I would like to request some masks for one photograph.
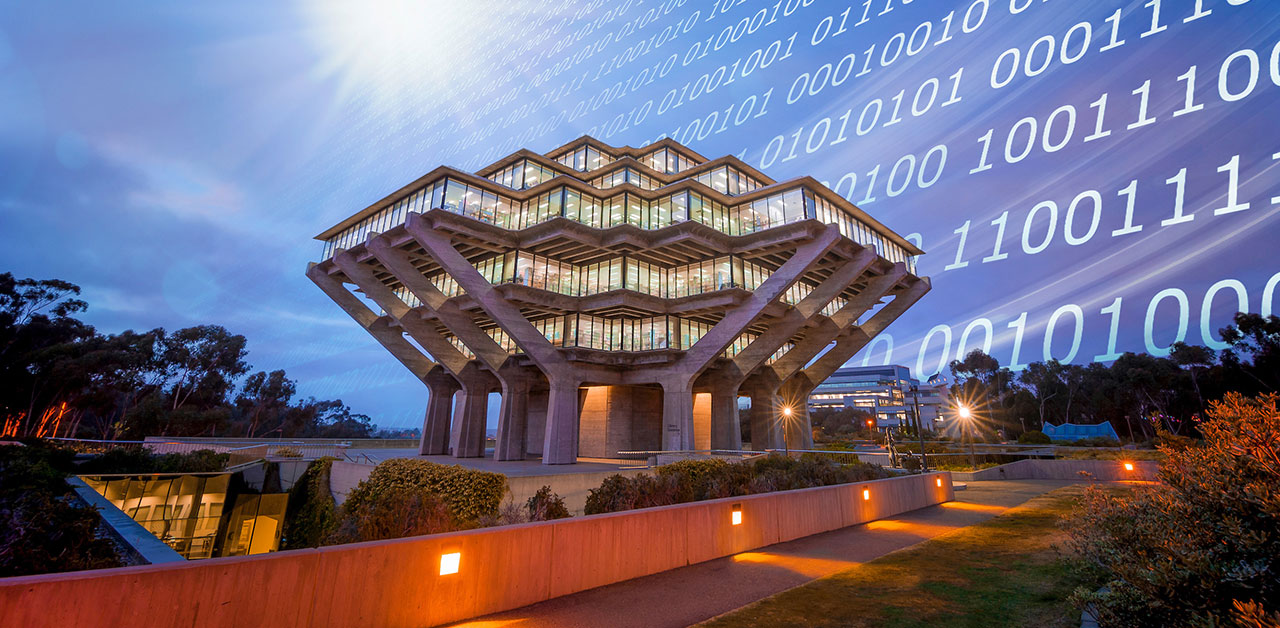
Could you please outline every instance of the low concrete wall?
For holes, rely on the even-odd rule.
[[[1053,460],[1027,459],[974,472],[953,472],[953,478],[957,481],[1010,480],[1023,479],[1122,481],[1130,480],[1153,481],[1157,479],[1158,463],[1153,461],[1127,461],[1134,466],[1132,470],[1125,469],[1123,460]]]
[[[6,625],[98,627],[125,625],[168,626],[258,625],[285,628],[293,626],[430,626],[516,608],[555,597],[905,512],[951,500],[954,496],[949,473],[933,473],[843,485],[692,503],[620,513],[325,548],[160,565],[0,579],[0,614]],[[461,553],[459,573],[439,575],[440,555],[453,552]],[[730,525],[735,504],[742,510],[742,525]]]

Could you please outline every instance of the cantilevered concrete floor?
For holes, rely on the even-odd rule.
[[[959,528],[980,523],[1037,496],[1072,483],[1064,481],[1036,480],[970,482],[966,490],[956,492],[956,501],[908,513],[899,516],[767,547],[755,552],[740,554],[562,597],[515,610],[453,624],[473,628],[609,627],[616,628],[656,628],[689,626],[782,591]]]

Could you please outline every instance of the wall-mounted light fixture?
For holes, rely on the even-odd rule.
[[[455,574],[459,572],[460,564],[460,552],[446,553],[441,555],[439,573],[441,576]]]
[[[868,489],[864,489],[862,493],[864,501],[869,501],[870,499],[870,490]]]
[[[943,485],[942,479],[937,477],[936,482],[937,487],[942,487]]]
[[[742,508],[740,504],[734,504],[732,508],[731,519],[731,524],[735,526],[742,524],[743,518]]]
[[[1134,469],[1134,464],[1131,462],[1125,462],[1123,465],[1125,470],[1128,471],[1133,471]]]

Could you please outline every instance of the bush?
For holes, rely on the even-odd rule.
[[[154,455],[144,448],[136,447],[115,447],[79,465],[74,471],[80,475],[114,474],[121,473],[135,474],[158,473],[194,473],[223,471],[229,458],[229,454],[215,452],[211,450],[199,450],[191,452]]]
[[[448,506],[452,515],[461,526],[475,526],[484,518],[497,518],[502,499],[507,490],[506,477],[502,474],[472,470],[457,465],[442,465],[416,459],[392,459],[380,463],[366,480],[362,481],[348,496],[343,509],[363,509],[366,502],[378,501],[411,488],[423,488],[438,495],[441,501]]]
[[[292,447],[285,446],[277,448],[271,452],[271,456],[283,458],[302,458],[303,456],[299,450]]]
[[[719,459],[686,460],[658,467],[655,475],[641,474],[630,477],[615,474],[605,479],[600,487],[589,492],[584,513],[594,514],[783,490],[814,487],[882,478],[888,476],[881,467],[866,464],[842,465],[811,455],[797,459],[772,454],[749,461],[732,463]]]
[[[325,457],[313,461],[290,489],[282,538],[282,549],[292,549],[322,546],[337,526],[337,509],[329,487],[330,474],[334,457]]]
[[[551,491],[550,486],[544,486],[525,502],[529,521],[543,521],[566,518],[571,516],[561,497]]]
[[[1046,445],[1052,443],[1052,439],[1047,435],[1041,431],[1037,430],[1032,430],[1023,433],[1018,437],[1017,442],[1020,444],[1042,444]]]
[[[439,494],[428,488],[420,486],[407,486],[380,495],[377,499],[365,500],[353,506],[349,502],[344,504],[343,517],[329,540],[334,543],[349,543],[400,538],[453,531],[460,528],[449,507]]]
[[[1120,447],[1121,443],[1114,439],[1107,437],[1092,437],[1083,439],[1061,443],[1062,445],[1078,447]]]
[[[1280,420],[1275,393],[1251,401],[1233,393],[1213,404],[1200,428],[1205,443],[1180,450],[1161,449],[1168,458],[1160,464],[1160,484],[1139,487],[1122,496],[1095,489],[1090,490],[1078,511],[1063,525],[1070,536],[1069,544],[1107,583],[1103,592],[1077,591],[1072,598],[1078,606],[1093,605],[1103,626],[1201,626],[1229,624],[1264,625],[1251,620],[1280,612],[1280,496]]]
[[[100,521],[95,509],[75,506],[70,500],[70,489],[65,480],[74,452],[32,442],[30,446],[0,445],[0,526],[0,577],[114,567],[121,565],[113,543],[96,535]]]

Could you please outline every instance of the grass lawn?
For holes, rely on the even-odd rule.
[[[924,627],[1079,626],[1080,612],[1065,602],[1076,586],[1093,586],[1076,576],[1054,547],[1065,538],[1055,525],[1084,491],[1084,485],[1073,485],[1047,493],[984,523],[962,529],[779,594],[702,624],[713,627],[829,626]]]

